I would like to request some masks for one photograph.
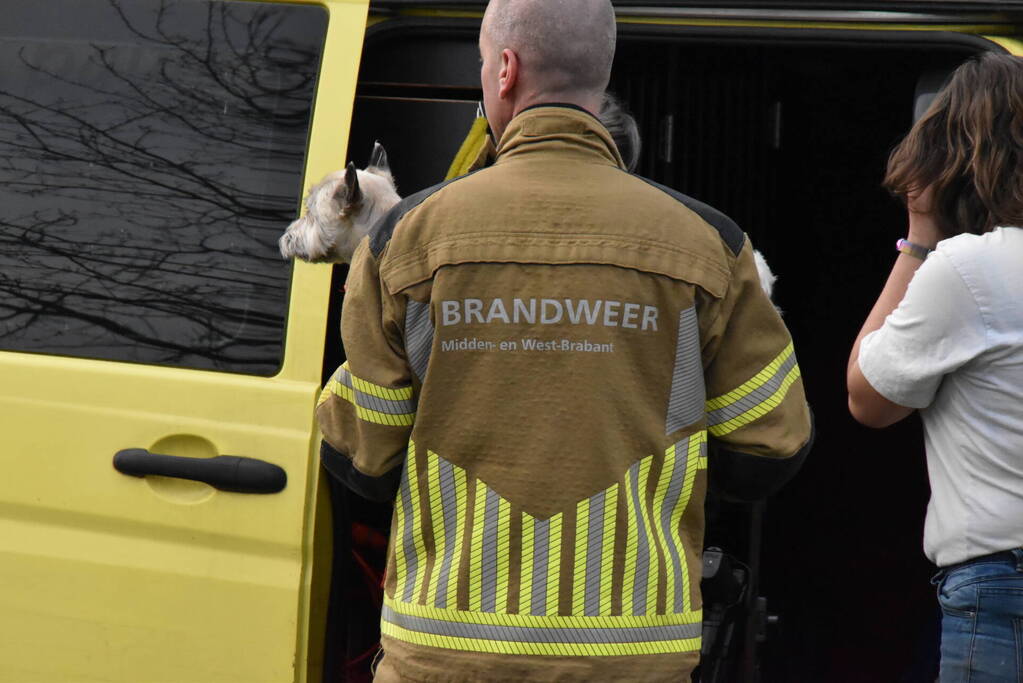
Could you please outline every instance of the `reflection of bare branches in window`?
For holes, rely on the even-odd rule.
[[[297,208],[310,108],[323,30],[323,13],[316,8],[238,3],[155,2],[122,4],[113,0],[101,16],[68,0],[65,11],[83,13],[82,26],[104,21],[118,28],[102,38],[25,39],[0,43],[0,60],[7,65],[0,77],[0,340],[3,348],[262,372],[276,368],[281,342],[289,269],[276,255],[276,237]]]

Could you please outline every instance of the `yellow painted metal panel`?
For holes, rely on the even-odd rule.
[[[1023,41],[1017,38],[998,36],[983,36],[988,40],[1004,48],[1011,54],[1019,56],[1023,56]]]
[[[272,378],[0,351],[0,494],[0,681],[169,681],[319,681],[319,655],[309,668],[310,644],[318,641],[310,620],[324,616],[311,602],[316,539],[326,537],[315,521],[318,497],[318,439],[313,412],[318,391],[329,299],[330,266],[295,266],[282,371]],[[369,0],[325,0],[329,21],[309,142],[305,186],[343,165]],[[116,451],[133,447],[182,456],[242,455],[281,465],[288,474],[288,486],[279,494],[257,495],[220,492],[202,483],[156,477],[136,478],[118,473],[111,464]]]

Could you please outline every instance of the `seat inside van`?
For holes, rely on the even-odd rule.
[[[996,46],[976,37],[943,32],[790,30],[651,27],[622,24],[611,87],[638,119],[643,141],[639,173],[709,203],[732,217],[747,233],[778,276],[774,298],[792,332],[808,398],[817,418],[817,442],[801,473],[780,493],[759,506],[708,502],[708,545],[718,546],[755,571],[751,597],[764,596],[770,620],[744,611],[731,652],[734,667],[751,666],[760,678],[745,678],[733,668],[733,680],[858,682],[924,680],[935,664],[938,616],[929,579],[934,570],[922,553],[923,518],[929,494],[920,425],[916,417],[877,432],[854,423],[846,407],[845,372],[849,350],[895,259],[894,243],[907,229],[904,209],[880,187],[888,154],[912,123],[918,82],[925,74],[947,72],[969,55]],[[397,19],[378,24],[367,35],[349,147],[350,158],[362,167],[376,139],[385,145],[402,196],[440,182],[476,114],[479,99],[478,21],[470,19]],[[328,341],[327,373],[336,363],[337,337]],[[755,647],[760,655],[743,664]],[[344,269],[335,274],[339,290]]]

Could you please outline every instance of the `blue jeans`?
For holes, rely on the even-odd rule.
[[[1023,683],[1023,548],[983,557],[941,570],[932,580],[937,586],[937,597],[942,610],[940,683]]]

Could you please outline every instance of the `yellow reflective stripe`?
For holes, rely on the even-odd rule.
[[[360,378],[353,373],[348,366],[348,361],[342,364],[341,368],[348,372],[352,381],[353,387],[359,391],[378,397],[394,401],[409,400],[413,398],[413,391],[411,387],[396,388],[390,388],[375,384]]]
[[[399,596],[404,595],[405,584],[409,575],[408,559],[405,553],[404,540],[407,528],[405,519],[409,513],[409,507],[406,503],[400,490],[396,497],[395,512],[396,518],[395,541],[393,545],[395,554],[396,580],[395,594]],[[414,450],[414,443],[410,440],[409,447],[410,452]],[[403,477],[408,475],[403,473]]]
[[[473,611],[480,611],[482,603],[482,555],[484,536],[484,525],[486,492],[487,488],[483,482],[476,479],[475,496],[470,545],[469,580],[469,609]]]
[[[457,503],[454,545],[454,552],[446,589],[448,604],[455,604],[457,600],[457,594],[458,578],[461,572],[462,551],[465,528],[468,518],[467,475],[464,469],[457,467],[453,467]]]
[[[770,397],[736,417],[722,423],[709,426],[710,433],[715,436],[725,435],[747,424],[768,413],[783,401],[790,387],[800,376],[800,370],[798,365],[793,365],[779,387]]]
[[[698,470],[706,467],[706,459],[703,446],[707,439],[707,433],[702,431],[697,434],[692,435],[689,440],[687,461],[685,477],[681,494],[675,509],[672,514],[672,536],[680,551],[682,559],[682,600],[683,614],[691,609],[691,583],[688,564],[680,532],[680,521],[687,509],[692,495],[696,475]],[[669,605],[674,604],[669,601]]]
[[[698,652],[702,644],[699,637],[690,639],[626,643],[595,644],[579,643],[541,643],[497,641],[473,638],[434,635],[404,629],[383,620],[380,631],[386,636],[412,644],[430,647],[484,653],[517,655],[552,656],[629,656]]]
[[[391,414],[375,411],[361,406],[356,402],[355,393],[352,389],[337,381],[331,380],[328,387],[333,393],[352,404],[356,410],[356,415],[359,419],[377,424],[393,426],[410,426],[414,423],[415,413],[397,414]]]
[[[640,513],[644,524],[649,549],[648,556],[648,567],[646,593],[646,613],[656,612],[656,600],[657,588],[660,578],[660,565],[658,561],[661,545],[655,541],[654,534],[651,530],[651,525],[655,525],[656,521],[650,513],[649,507],[648,488],[650,468],[653,459],[648,457],[642,462],[639,472]]]
[[[329,397],[333,395],[333,387],[330,385],[336,381],[332,379],[324,386],[319,395],[316,403],[317,407],[323,403],[328,400]]]
[[[534,527],[535,519],[527,513],[521,512],[521,553],[518,610],[520,614],[530,613],[533,584],[534,552]]]
[[[517,626],[527,628],[575,628],[610,629],[637,628],[697,623],[702,622],[702,610],[692,610],[681,613],[654,614],[637,616],[626,615],[620,616],[573,616],[514,614],[509,614],[438,608],[433,606],[405,602],[385,596],[385,604],[396,612],[401,614],[457,623],[505,626]]]
[[[575,543],[573,561],[573,569],[572,605],[571,612],[575,615],[582,615],[584,607],[587,547],[589,511],[591,500],[586,498],[577,505],[576,512]]]
[[[794,351],[793,343],[791,341],[775,359],[756,375],[739,387],[721,396],[709,399],[706,403],[707,411],[721,408],[735,402],[754,391],[770,379]]]
[[[395,541],[393,545],[395,555],[396,581],[395,594],[400,596],[404,594],[404,583],[408,575],[408,566],[402,541],[405,531],[405,505],[401,495],[396,498],[395,514],[396,518]]]
[[[415,552],[419,562],[416,572],[413,599],[419,600],[422,595],[423,583],[425,577],[426,561],[422,515],[420,504],[420,485],[416,463],[417,459],[415,446],[410,442],[408,454],[408,470],[412,520],[412,530]]]
[[[681,519],[693,496],[693,488],[696,482],[697,472],[700,468],[700,456],[702,444],[707,441],[707,431],[703,431],[690,437],[690,446],[685,462],[685,478],[682,484],[682,492],[674,509],[671,513],[671,534],[681,554],[682,562],[682,585],[676,589],[682,591],[682,611],[693,608],[693,603],[691,589],[690,568],[682,544],[682,538],[678,528]],[[674,599],[667,604],[674,604]]]
[[[559,513],[550,519],[549,528],[549,546],[547,568],[546,615],[557,615],[559,610],[559,599],[561,568],[561,552],[563,528],[564,513]]]
[[[604,512],[601,562],[601,589],[598,612],[600,616],[610,615],[612,600],[612,587],[616,522],[618,511],[617,503],[620,486],[617,484],[607,491]]]
[[[707,449],[704,447],[698,449],[698,469],[706,469],[708,465]],[[706,443],[707,439],[707,432],[700,432],[700,444]]]
[[[384,635],[410,643],[442,648],[509,654],[564,655],[584,656],[589,655],[619,656],[625,654],[649,654],[661,652],[691,652],[699,649],[702,614],[699,610],[688,613],[636,617],[622,616],[569,617],[521,615],[439,609],[431,606],[406,603],[386,597],[381,627]]]
[[[637,571],[639,530],[638,525],[638,506],[632,494],[630,480],[634,473],[630,468],[623,482],[627,516],[627,533],[626,548],[624,558],[624,576],[622,596],[622,604],[623,614],[631,614]]]
[[[443,513],[440,483],[439,458],[433,453],[428,450],[428,480],[429,502],[435,546],[430,582],[427,588],[426,601],[432,605],[437,601],[441,571],[441,563],[444,556],[447,542]]]
[[[670,553],[668,552],[667,545],[671,541],[665,537],[660,513],[664,506],[667,491],[676,462],[676,445],[671,445],[666,450],[653,499],[654,521],[654,527],[658,546],[663,552],[665,567],[666,599],[666,611],[671,611],[672,599],[675,593],[674,578],[672,570]],[[648,597],[648,610],[652,611],[656,610],[656,603],[652,603]],[[653,594],[656,601],[656,584]],[[676,546],[681,553],[681,546]]]

